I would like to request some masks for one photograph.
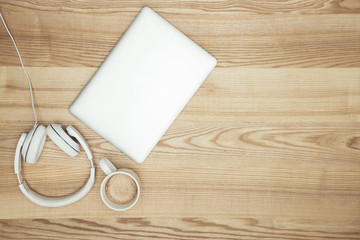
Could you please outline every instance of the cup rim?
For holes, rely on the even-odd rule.
[[[100,190],[100,195],[102,200],[105,204],[108,207],[113,210],[118,211],[124,211],[129,209],[133,207],[137,202],[139,198],[140,194],[140,185],[137,178],[130,173],[126,171],[123,170],[125,169],[117,169],[117,170],[109,174],[103,179]],[[103,196],[107,194],[106,193],[105,188],[106,184],[110,178],[111,177],[116,174],[124,174],[131,177],[136,184],[137,188],[137,194],[134,200],[132,200],[132,202],[125,204],[124,203],[122,208],[121,206],[123,205],[115,203],[112,201],[106,196]],[[108,203],[110,202],[115,205],[120,206],[117,208],[112,205]]]

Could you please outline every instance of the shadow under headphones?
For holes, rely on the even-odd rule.
[[[23,194],[31,201],[38,205],[46,207],[58,207],[68,205],[79,200],[87,194],[95,183],[95,167],[91,150],[83,137],[74,127],[70,126],[66,127],[66,133],[59,124],[51,124],[46,128],[42,125],[38,125],[36,124],[28,134],[24,133],[21,136],[18,142],[15,153],[14,168],[16,174],[19,182],[19,187]],[[74,137],[81,145],[84,149],[91,164],[90,176],[86,183],[77,191],[69,195],[61,197],[49,197],[41,195],[31,190],[27,184],[23,179],[21,173],[21,155],[25,163],[34,164],[39,158],[45,143],[47,136],[61,149],[70,156],[75,157],[80,151],[80,147],[78,143],[71,138]]]
[[[42,125],[37,125],[37,118],[34,103],[31,82],[23,63],[21,56],[14,39],[9,30],[1,13],[0,14],[0,18],[8,34],[11,39],[16,50],[22,67],[28,81],[31,98],[32,107],[34,115],[35,121],[34,127],[28,134],[24,133],[21,135],[16,147],[14,163],[14,170],[19,182],[19,186],[21,191],[29,200],[38,205],[46,207],[58,207],[68,205],[79,200],[87,194],[95,183],[95,167],[91,150],[82,135],[72,126],[68,126],[65,131],[57,124],[51,124],[46,128]],[[69,195],[61,197],[49,197],[41,195],[30,189],[26,182],[23,179],[21,173],[21,156],[27,164],[34,164],[39,158],[45,143],[47,136],[61,149],[70,156],[75,157],[80,151],[80,146],[73,138],[77,140],[84,149],[91,164],[90,176],[86,183],[77,191]]]

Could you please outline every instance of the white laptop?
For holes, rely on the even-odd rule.
[[[137,162],[143,162],[170,126],[216,65],[216,59],[178,30],[150,8],[144,7],[94,75],[73,103],[69,109],[72,114],[104,138]]]

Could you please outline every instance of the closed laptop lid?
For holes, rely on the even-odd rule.
[[[137,162],[143,162],[176,118],[216,65],[216,59],[178,30],[150,8],[144,7],[94,75],[70,107],[70,112],[89,127]]]

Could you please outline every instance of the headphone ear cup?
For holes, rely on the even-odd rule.
[[[22,150],[22,154],[23,158],[26,163],[33,164],[37,162],[38,158],[39,158],[45,143],[46,139],[46,130],[44,126],[42,125],[38,125],[32,129],[27,136]]]
[[[21,149],[21,153],[24,163],[26,159],[26,155],[30,144],[30,142],[33,136],[35,130],[37,129],[38,125],[37,125],[33,127],[26,136],[25,141],[24,139],[24,143]]]
[[[80,151],[80,147],[79,144],[74,141],[61,127],[61,125],[55,124],[50,124],[46,129],[46,133],[57,146],[70,156],[74,157],[77,156]]]

